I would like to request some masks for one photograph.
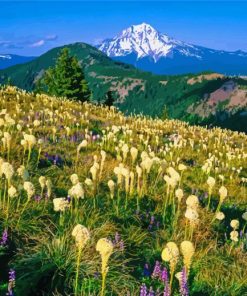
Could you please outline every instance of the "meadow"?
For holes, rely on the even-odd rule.
[[[191,126],[182,121],[154,119],[140,115],[125,116],[114,107],[108,107],[31,93],[9,86],[0,88],[0,133],[1,137],[0,182],[0,295],[29,296],[33,295],[150,296],[196,295],[201,296],[247,296],[247,194],[247,134],[216,128],[208,129],[198,126]]]

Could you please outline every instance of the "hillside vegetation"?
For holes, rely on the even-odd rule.
[[[2,139],[0,165],[1,178],[0,203],[0,232],[2,236],[0,244],[0,259],[1,263],[0,286],[1,295],[36,295],[139,296],[197,295],[204,296],[242,296],[247,295],[246,261],[247,243],[246,183],[247,179],[247,138],[246,134],[215,128],[210,130],[197,126],[190,126],[183,121],[153,119],[142,116],[125,116],[114,107],[109,108],[26,92],[9,86],[0,89],[0,130]]]
[[[247,80],[242,78],[227,77],[213,73],[205,73],[174,76],[160,76],[138,70],[129,65],[114,61],[92,46],[82,43],[76,43],[70,45],[64,46],[69,48],[70,54],[78,58],[82,66],[92,94],[90,99],[92,102],[103,103],[106,101],[108,92],[110,91],[114,100],[114,105],[126,114],[137,113],[142,113],[146,115],[162,117],[164,109],[168,111],[168,117],[187,121],[192,124],[211,125],[225,127],[235,130],[247,132],[246,120],[247,98]],[[0,71],[0,83],[4,84],[10,79],[11,83],[21,88],[29,91],[35,89],[38,80],[44,75],[44,71],[53,66],[63,46],[49,51],[33,61],[22,65],[19,65]],[[221,93],[226,84],[231,84],[231,82],[234,86],[231,91],[227,91],[222,95]],[[218,94],[220,99],[209,100],[211,96],[218,98]],[[206,112],[202,112],[201,109],[206,110]]]

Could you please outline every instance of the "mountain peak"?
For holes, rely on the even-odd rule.
[[[138,59],[146,56],[150,56],[156,61],[162,56],[166,56],[169,52],[172,46],[171,41],[172,39],[165,35],[161,34],[149,24],[143,22],[143,23],[131,26],[125,29],[119,34],[112,39],[108,39],[104,41],[98,48],[110,57],[125,56],[132,53],[136,54]]]
[[[131,26],[125,29],[119,34],[112,39],[108,39],[104,41],[100,46],[99,44],[99,49],[111,57],[115,57],[126,56],[133,53],[137,55],[137,59],[145,57],[150,57],[156,62],[162,57],[172,56],[175,48],[181,48],[181,53],[188,56],[195,56],[195,54],[188,51],[188,47],[193,48],[193,46],[169,37],[168,35],[162,34],[149,24],[144,22],[143,23]]]

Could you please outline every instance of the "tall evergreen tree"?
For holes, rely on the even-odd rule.
[[[87,82],[86,82],[83,71],[76,57],[70,56],[68,48],[63,48],[58,58],[54,67],[48,69],[45,73],[43,77],[38,85],[39,89],[42,89],[51,95],[67,97],[67,98],[79,100],[84,101],[88,99],[90,95],[90,93]]]

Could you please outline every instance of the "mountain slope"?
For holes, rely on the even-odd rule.
[[[242,75],[247,74],[247,53],[242,51],[230,52],[211,49],[183,42],[172,38],[167,35],[162,34],[146,23],[138,25],[134,25],[124,30],[112,39],[108,39],[102,42],[98,47],[102,52],[106,53],[109,57],[122,62],[131,64],[140,69],[158,74],[177,74],[206,71],[214,71],[229,75]]]
[[[37,57],[29,57],[16,55],[8,54],[0,54],[0,69],[4,69],[14,65],[26,63],[27,62],[35,59]]]
[[[211,73],[205,73],[198,75],[191,74],[176,76],[160,76],[137,70],[132,66],[117,62],[112,60],[100,51],[89,45],[82,43],[67,45],[71,54],[76,56],[80,61],[84,69],[86,79],[92,92],[91,100],[97,103],[104,103],[110,90],[115,104],[121,110],[128,114],[135,112],[153,116],[162,116],[165,108],[170,117],[185,120],[192,123],[201,124],[209,124],[211,123],[243,131],[247,131],[247,127],[244,123],[247,118],[244,112],[247,110],[246,93],[247,79],[229,78],[222,75]],[[57,57],[62,47],[54,48],[38,58],[25,64],[14,66],[4,70],[0,70],[0,84],[6,82],[10,78],[11,82],[21,88],[32,91],[35,87],[35,83],[43,74],[46,69],[54,65]],[[215,101],[215,91],[217,96],[217,90],[225,88],[224,84],[230,81],[234,81],[234,91],[224,94],[221,100]],[[207,112],[201,113],[200,104],[208,105]],[[226,103],[232,95],[239,98],[232,100],[236,103]],[[230,120],[234,115],[234,121],[229,124]],[[238,124],[235,124],[239,118]],[[239,91],[240,95],[236,95]]]

